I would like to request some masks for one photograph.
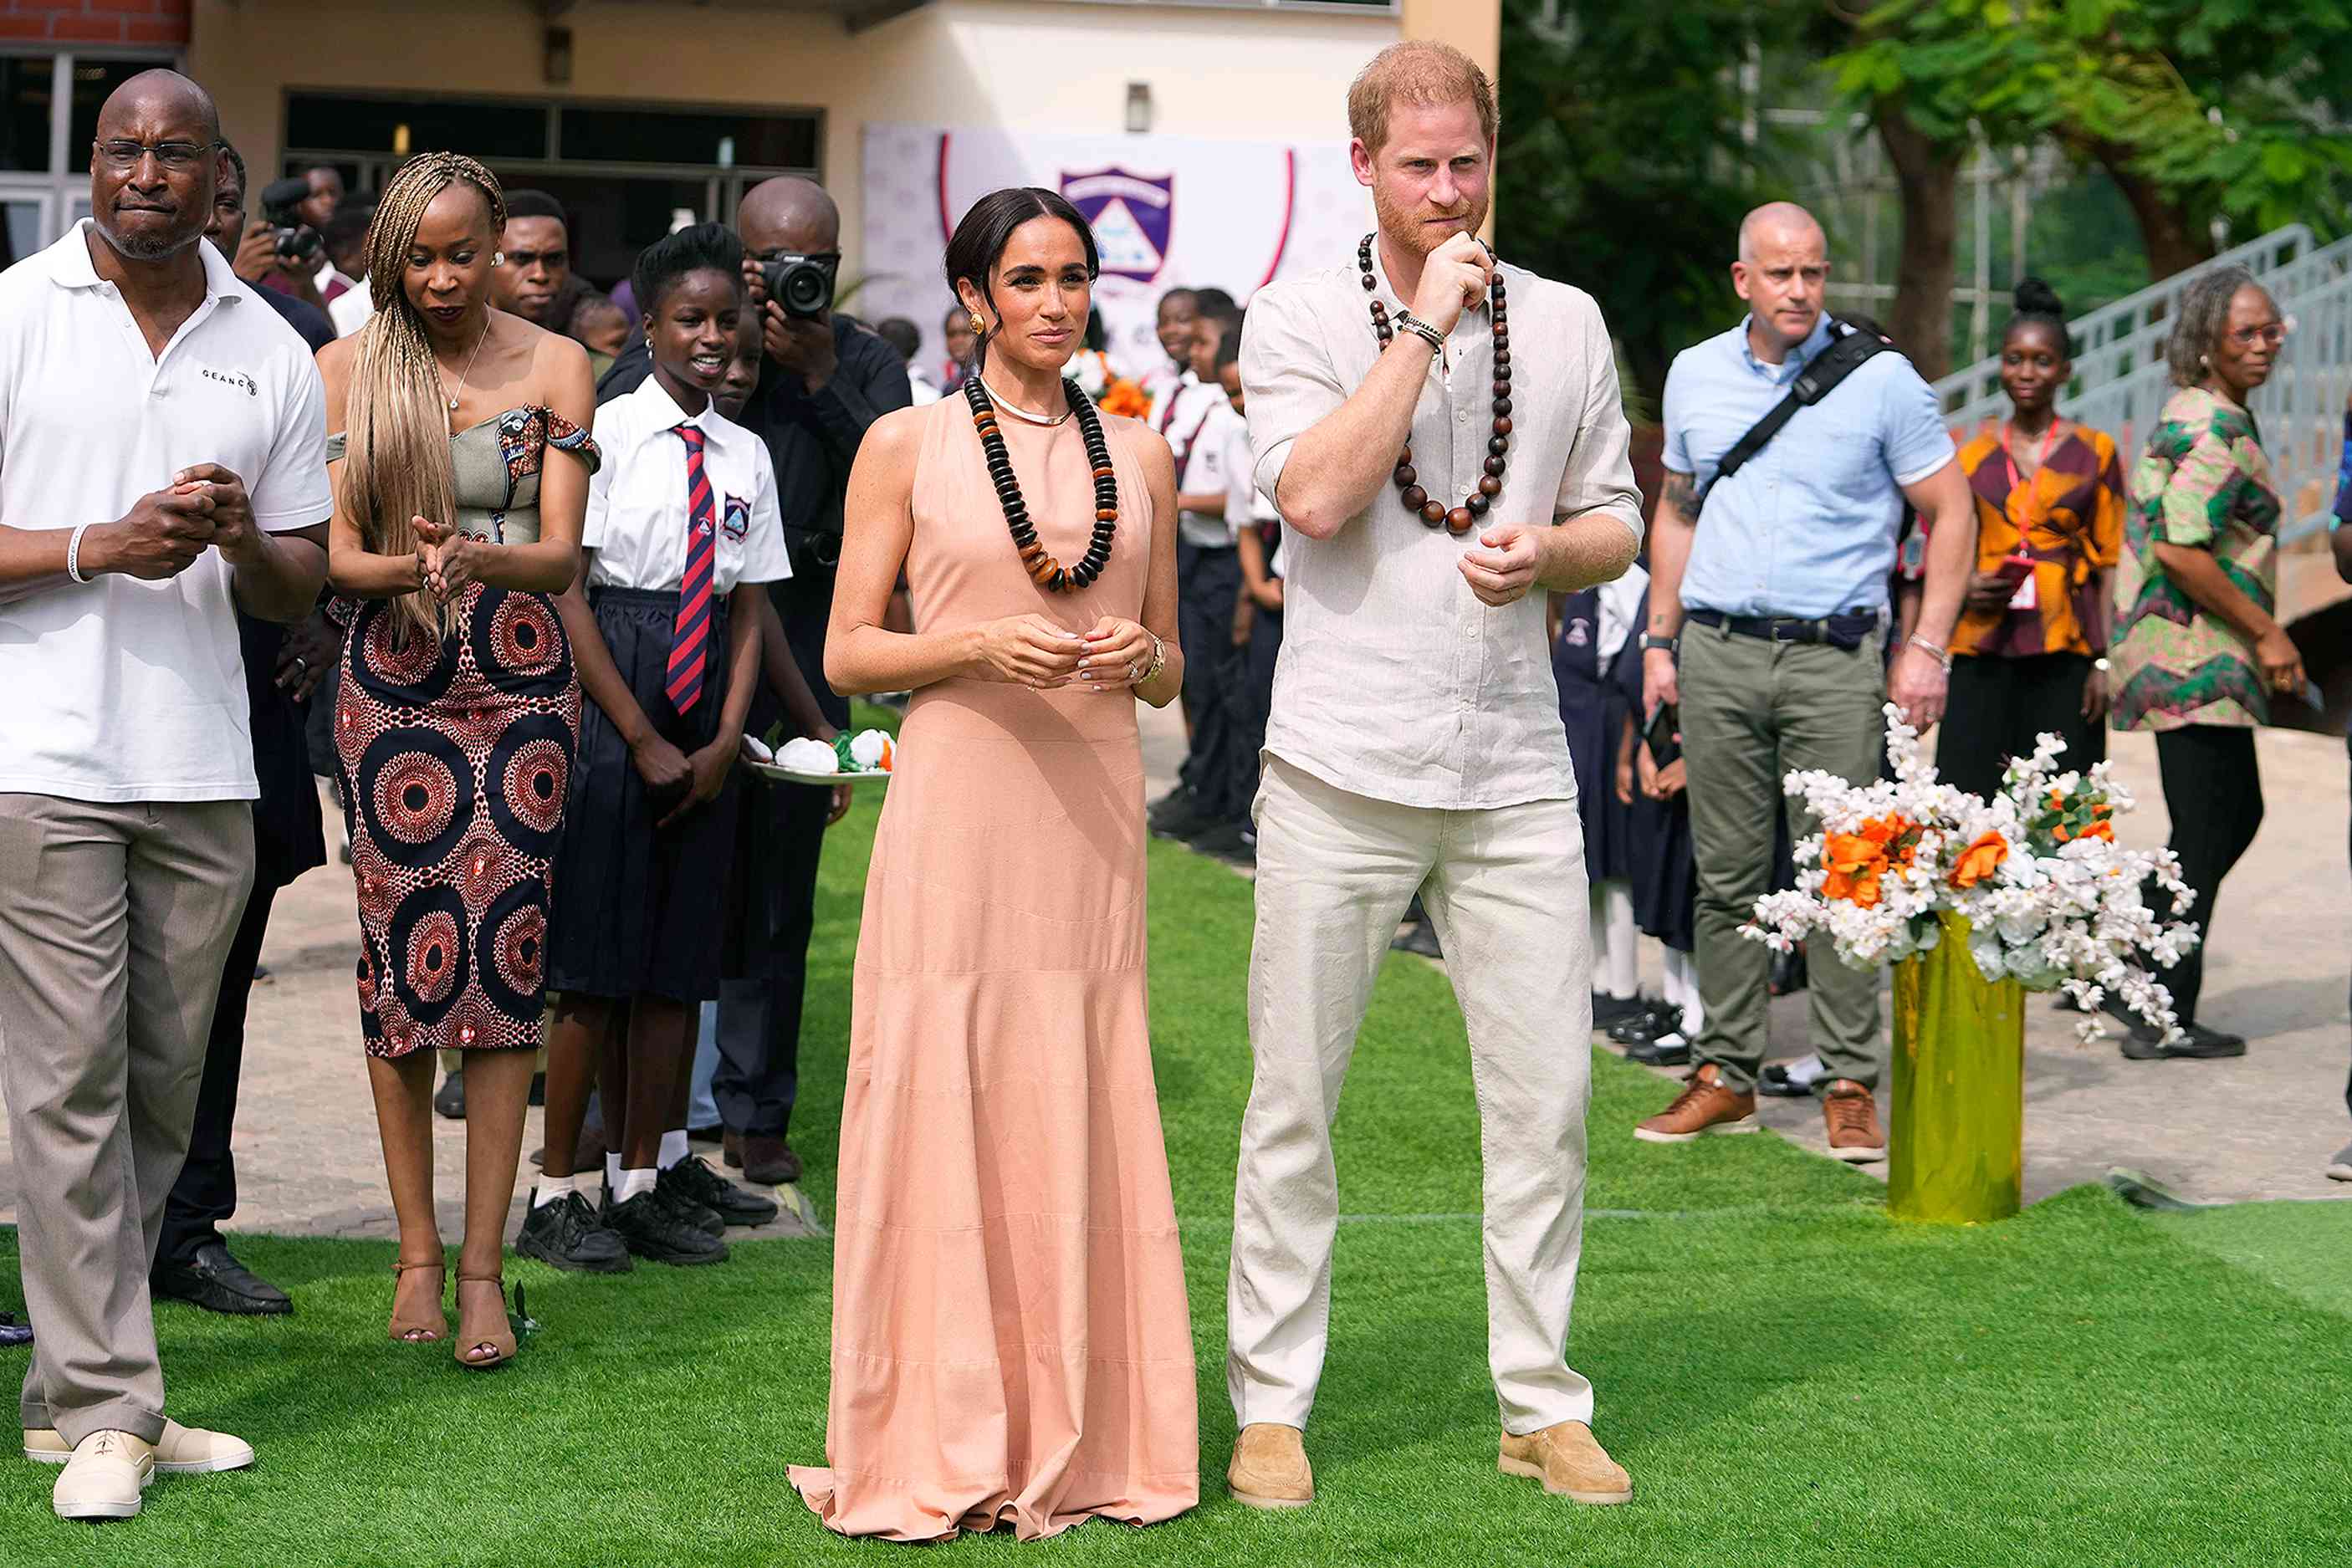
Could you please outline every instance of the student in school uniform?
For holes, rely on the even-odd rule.
[[[1151,414],[1152,427],[1169,442],[1177,467],[1180,636],[1190,651],[1181,700],[1190,745],[1177,790],[1153,807],[1150,827],[1159,836],[1188,840],[1204,852],[1237,858],[1249,802],[1231,799],[1234,717],[1223,700],[1233,683],[1232,631],[1240,592],[1239,566],[1227,520],[1223,455],[1231,423],[1237,420],[1217,379],[1215,360],[1225,329],[1238,316],[1229,309],[1196,316],[1191,345],[1191,364],[1181,382],[1159,400]]]
[[[607,459],[592,485],[582,539],[585,587],[562,602],[585,696],[567,832],[555,875],[550,988],[562,994],[551,1039],[545,1168],[516,1250],[555,1262],[565,1251],[561,1228],[579,1208],[562,1200],[604,1177],[601,1225],[617,1234],[631,1257],[679,1265],[724,1260],[723,1227],[772,1218],[775,1205],[726,1181],[690,1153],[685,1134],[688,1071],[697,1007],[719,993],[725,880],[734,853],[733,766],[760,672],[760,586],[790,575],[772,465],[763,444],[714,406],[745,329],[740,242],[722,225],[699,225],[673,233],[640,254],[632,279],[655,369],[642,386],[599,407],[594,428]],[[570,1170],[591,1083],[599,1087],[611,1149],[604,1173]]]
[[[1692,1043],[1705,1024],[1695,963],[1697,887],[1685,773],[1679,753],[1680,737],[1671,716],[1659,737],[1667,753],[1662,761],[1646,738],[1640,660],[1630,655],[1611,666],[1619,746],[1614,766],[1614,794],[1628,812],[1624,844],[1636,926],[1664,947],[1663,1001],[1611,1030],[1611,1038],[1627,1046],[1628,1059],[1655,1066],[1686,1066]],[[1647,623],[1643,603],[1636,601],[1637,625]]]
[[[1223,466],[1227,484],[1226,518],[1234,540],[1248,621],[1235,681],[1236,743],[1234,747],[1233,794],[1245,814],[1242,831],[1250,861],[1255,861],[1255,834],[1247,816],[1260,783],[1260,760],[1270,717],[1274,678],[1283,636],[1283,596],[1280,517],[1275,507],[1255,487],[1245,419],[1226,426]],[[1239,322],[1223,334],[1215,366],[1219,384],[1237,417],[1244,413],[1245,401],[1238,364],[1241,333]]]
[[[1594,1028],[1607,1028],[1633,1017],[1642,1010],[1633,903],[1631,807],[1618,800],[1613,785],[1628,707],[1622,695],[1622,674],[1627,663],[1639,666],[1638,641],[1647,583],[1646,571],[1637,564],[1613,582],[1571,594],[1553,595],[1551,657],[1561,717],[1566,730],[1583,826],[1594,958]]]

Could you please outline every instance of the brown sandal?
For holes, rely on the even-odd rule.
[[[507,1308],[502,1275],[467,1275],[461,1270],[458,1276],[460,1334],[453,1354],[459,1365],[477,1370],[498,1366],[516,1357],[518,1345]],[[486,1283],[497,1288],[499,1324],[496,1333],[481,1334],[467,1329],[463,1293],[466,1285]]]
[[[433,1270],[446,1276],[446,1260],[395,1261],[392,1268],[395,1277],[395,1305],[388,1325],[388,1337],[394,1342],[408,1343],[436,1343],[446,1337],[448,1331],[447,1316],[440,1305],[441,1291],[436,1288],[433,1318],[403,1320],[397,1303],[397,1285],[406,1272],[421,1270]]]

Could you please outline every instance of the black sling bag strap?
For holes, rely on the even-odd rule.
[[[1798,375],[1787,395],[1727,450],[1713,476],[1700,492],[1692,522],[1714,486],[1733,475],[1769,444],[1800,409],[1820,402],[1864,362],[1879,353],[1892,350],[1892,346],[1874,333],[1833,321],[1833,329],[1843,329]]]

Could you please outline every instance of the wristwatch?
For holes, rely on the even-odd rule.
[[[1409,309],[1401,309],[1393,320],[1397,330],[1412,333],[1420,337],[1430,345],[1433,352],[1443,352],[1446,336],[1432,324],[1412,315]]]
[[[1678,653],[1678,637],[1644,634],[1640,641],[1640,647],[1644,652],[1657,650]]]

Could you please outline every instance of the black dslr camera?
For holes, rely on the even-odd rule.
[[[840,255],[836,252],[814,255],[783,255],[761,263],[767,296],[781,305],[788,316],[805,319],[822,318],[833,306]]]
[[[323,246],[322,235],[301,219],[297,209],[311,194],[306,176],[291,176],[270,183],[260,193],[265,218],[275,227],[277,254],[281,261],[293,266],[314,266]]]

